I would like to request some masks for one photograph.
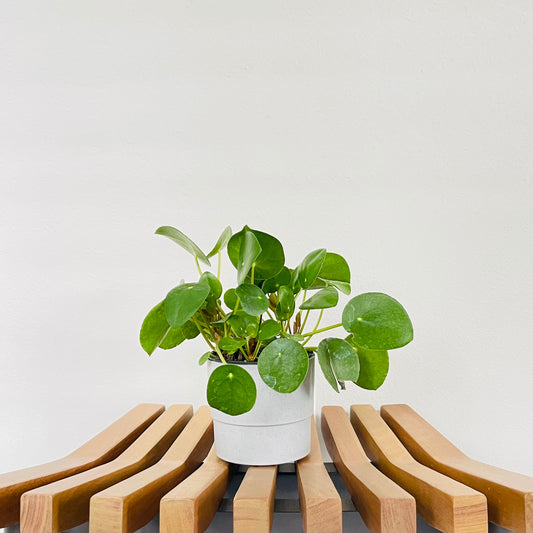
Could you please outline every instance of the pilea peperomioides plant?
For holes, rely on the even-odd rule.
[[[240,415],[253,408],[256,398],[256,386],[244,365],[226,364],[232,362],[256,362],[261,379],[271,388],[281,393],[291,393],[299,387],[307,374],[310,354],[316,351],[321,369],[334,390],[344,389],[347,381],[366,389],[376,389],[384,382],[389,366],[388,351],[405,345],[413,339],[413,327],[407,313],[400,303],[388,295],[377,292],[360,294],[347,302],[342,314],[342,322],[324,326],[322,322],[324,309],[337,306],[340,293],[350,295],[350,269],[344,257],[323,248],[312,251],[293,269],[286,266],[283,248],[278,239],[266,233],[246,227],[234,235],[228,226],[209,253],[205,255],[198,246],[180,231],[170,226],[162,226],[155,233],[166,236],[192,254],[199,272],[199,280],[192,283],[182,283],[173,289],[148,313],[141,327],[140,341],[143,348],[150,356],[156,348],[170,349],[201,334],[210,349],[198,359],[201,365],[209,358],[216,357],[223,363],[210,376],[207,387],[207,400],[212,407],[231,415]],[[225,247],[231,262],[237,271],[237,286],[224,292],[220,280],[221,256]],[[325,338],[315,347],[308,346],[314,335],[342,327],[348,333],[345,338]],[[217,274],[202,270],[200,262],[210,267],[210,258],[218,256]]]

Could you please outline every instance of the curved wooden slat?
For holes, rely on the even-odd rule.
[[[213,446],[205,461],[199,468],[172,490],[163,497],[160,503],[160,533],[203,533],[208,527],[214,517],[228,486],[230,474],[229,464],[216,456],[215,450]]]
[[[324,465],[315,421],[313,416],[311,430],[311,451],[309,455],[296,463],[296,469],[304,533],[342,533],[342,504],[341,499]]]
[[[322,420],[321,424],[323,437],[329,453],[360,514],[368,528],[372,531],[379,533],[416,533],[416,508],[415,499],[371,464],[363,449],[343,408],[336,406],[323,406],[322,411]]]
[[[248,469],[234,498],[233,507],[233,529],[234,533],[270,533],[272,525],[277,473],[277,466],[251,466]]]
[[[489,520],[505,528],[522,533],[533,533],[533,478],[508,471],[476,461],[465,455],[408,405],[389,405],[381,407],[381,415],[416,460],[481,492],[487,497]]]
[[[139,404],[79,448],[63,458],[52,462],[0,475],[0,528],[18,523],[20,515],[20,498],[23,493],[35,488],[89,469],[93,467],[107,462],[115,458],[131,444],[164,410],[164,406],[157,404]]]
[[[195,414],[182,432],[158,463],[119,483],[91,497],[89,527],[90,533],[121,533],[132,532],[147,524],[158,512],[161,498],[198,467],[206,456],[213,443],[213,423],[207,406],[202,406]]]
[[[92,469],[29,491],[21,496],[21,533],[55,533],[77,526],[89,519],[89,499],[95,493],[155,463],[164,453],[174,441],[192,415],[192,405],[176,405],[170,407],[150,426],[141,434],[135,442],[113,461],[96,467]]]
[[[414,496],[417,502],[417,511],[431,526],[446,532],[484,533],[488,532],[487,503],[484,495],[415,461],[375,409],[369,405],[351,405],[351,420],[367,454],[385,474]]]

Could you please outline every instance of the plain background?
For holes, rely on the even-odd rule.
[[[237,231],[245,224],[278,236],[285,245],[288,265],[294,266],[310,251],[322,246],[344,255],[352,267],[353,294],[377,290],[394,296],[408,309],[415,327],[415,341],[392,353],[389,378],[379,391],[369,392],[353,387],[337,396],[317,371],[316,409],[325,404],[409,403],[472,457],[533,476],[533,212],[533,4],[528,1],[364,1],[220,2],[214,1],[34,2],[3,1],[0,13],[0,255],[0,425],[0,472],[55,459],[72,450],[138,402],[205,404],[205,371],[196,361],[205,350],[200,340],[148,357],[139,346],[138,331],[146,312],[182,279],[196,280],[194,262],[178,246],[152,233],[160,225],[175,225],[208,250],[227,224]],[[229,287],[236,281],[227,261],[223,275]],[[337,322],[342,307],[329,317]]]

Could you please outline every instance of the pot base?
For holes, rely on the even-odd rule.
[[[264,426],[237,425],[224,422],[214,419],[214,430],[216,454],[220,458],[228,462],[252,466],[260,466],[275,465],[293,462],[307,456],[310,452],[311,416],[300,420],[281,425]]]

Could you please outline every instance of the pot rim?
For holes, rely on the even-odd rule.
[[[226,361],[226,364],[245,365],[243,366],[250,365],[258,365],[258,357],[253,361],[249,361],[245,360],[241,361]],[[208,361],[220,364],[224,364],[220,360],[219,356],[216,352],[212,352],[208,359]],[[312,351],[306,350],[308,354],[310,360],[316,356],[316,352]]]

